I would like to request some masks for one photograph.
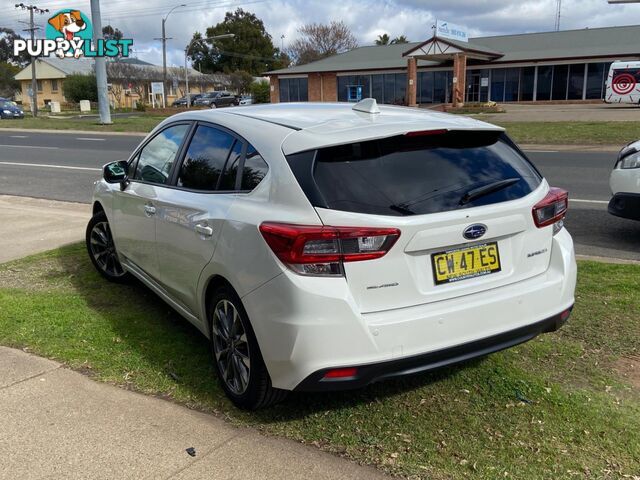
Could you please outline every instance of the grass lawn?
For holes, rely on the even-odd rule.
[[[84,119],[52,118],[43,116],[36,118],[29,117],[19,120],[6,120],[0,121],[0,128],[14,128],[35,129],[58,130],[79,130],[95,132],[134,132],[147,133],[151,130],[166,117],[157,115],[142,115],[133,117],[112,117],[113,125],[101,125],[96,123],[97,119]]]
[[[269,434],[285,436],[374,465],[386,471],[414,478],[633,478],[640,473],[640,344],[640,266],[581,262],[577,304],[569,324],[558,333],[544,335],[527,344],[460,366],[416,377],[377,384],[355,392],[327,394],[293,394],[281,405],[254,414],[235,410],[215,383],[204,338],[153,294],[138,284],[128,286],[110,285],[95,273],[81,244],[14,262],[0,265],[0,344],[27,348],[36,354],[53,358],[104,381],[169,398],[193,408],[216,413],[234,423],[254,426]]]
[[[640,140],[640,122],[623,121],[603,122],[503,122],[497,117],[487,121],[500,125],[507,129],[507,133],[518,143],[527,144],[556,144],[579,145],[616,145],[621,148],[631,141]]]

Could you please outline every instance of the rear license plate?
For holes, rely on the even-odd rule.
[[[487,275],[501,271],[501,265],[497,241],[484,244],[459,248],[432,254],[431,260],[435,284],[438,285],[455,282]]]

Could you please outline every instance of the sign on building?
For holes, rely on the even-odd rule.
[[[164,95],[164,86],[163,82],[151,82],[151,93],[154,95]]]
[[[468,42],[468,34],[466,28],[458,25],[453,24],[449,22],[441,20],[436,20],[436,37],[446,38],[466,42]]]

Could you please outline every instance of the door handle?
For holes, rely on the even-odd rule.
[[[211,237],[213,234],[213,228],[205,224],[198,224],[194,226],[194,230],[199,234],[206,237]]]
[[[156,207],[155,207],[151,204],[146,204],[144,207],[144,209],[145,215],[149,217],[155,215],[156,213]]]

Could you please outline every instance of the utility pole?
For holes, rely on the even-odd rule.
[[[555,25],[555,31],[559,31],[560,30],[561,12],[561,8],[562,0],[557,0],[557,7]]]
[[[167,91],[167,74],[166,51],[166,46],[167,40],[172,38],[166,36],[166,22],[170,14],[176,9],[182,7],[186,7],[186,4],[179,4],[170,9],[168,13],[162,18],[162,37],[153,39],[156,40],[161,40],[162,44],[163,66],[163,88],[165,92],[165,98]]]
[[[50,11],[47,9],[41,9],[34,5],[26,5],[21,3],[19,4],[15,4],[15,8],[20,8],[23,10],[29,10],[30,15],[29,28],[23,31],[29,31],[32,44],[35,39],[35,32],[40,27],[36,27],[34,21],[34,13],[44,14]],[[32,82],[31,80],[32,100],[31,110],[33,118],[37,117],[38,112],[37,95],[37,86],[36,65],[37,57],[31,57],[31,66]]]
[[[96,56],[95,61],[96,76],[98,97],[98,105],[101,124],[112,124],[108,97],[107,76],[105,58]],[[93,40],[96,44],[99,40],[103,40],[101,17],[99,0],[91,0],[91,12],[93,28]]]

